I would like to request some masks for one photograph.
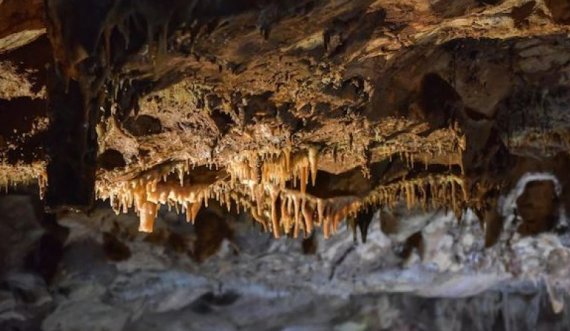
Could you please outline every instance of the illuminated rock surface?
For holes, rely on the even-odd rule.
[[[556,319],[561,324],[562,298],[567,287],[570,144],[570,4],[564,0],[312,0],[290,1],[262,0],[139,0],[0,0],[0,189],[29,197],[8,198],[8,211],[0,215],[0,229],[8,234],[0,246],[3,285],[0,303],[0,323],[20,323],[31,330],[41,324],[47,330],[71,330],[95,319],[102,330],[152,329],[154,324],[174,329],[194,323],[216,330],[253,327],[282,328],[295,317],[298,328],[357,330],[382,325],[405,329],[414,317],[427,329],[468,324],[485,331],[496,324],[515,330]],[[474,299],[437,299],[423,320],[422,309],[435,297],[469,297]],[[536,314],[517,315],[525,299]],[[16,217],[26,221],[10,227]]]

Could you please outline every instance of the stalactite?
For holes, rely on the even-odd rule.
[[[259,153],[255,152],[243,152],[240,157],[225,166],[230,177],[228,182],[223,181],[207,184],[191,183],[190,165],[187,161],[168,168],[147,173],[139,178],[111,185],[112,189],[98,191],[99,197],[110,200],[116,212],[126,212],[131,208],[141,216],[141,231],[151,231],[158,206],[165,204],[172,206],[178,211],[185,212],[188,221],[193,222],[202,205],[207,205],[208,199],[215,199],[230,210],[233,202],[238,212],[242,210],[248,211],[256,221],[262,225],[264,231],[270,231],[276,239],[284,233],[296,237],[301,235],[308,236],[314,231],[315,227],[321,227],[326,238],[337,231],[342,220],[351,215],[355,215],[361,208],[374,205],[393,206],[399,201],[404,201],[409,208],[420,206],[425,209],[451,205],[454,210],[459,210],[467,198],[462,178],[454,175],[438,175],[412,179],[378,187],[364,199],[356,197],[340,197],[321,199],[306,193],[307,185],[316,183],[318,164],[318,152],[316,148],[309,148],[305,151],[295,152],[288,148],[279,151]],[[403,157],[413,162],[412,154],[404,153]]]
[[[139,231],[144,232],[152,232],[153,230],[155,219],[157,215],[157,205],[154,203],[146,201],[138,207],[138,211],[140,219]]]
[[[317,198],[297,191],[290,190],[286,190],[281,193],[281,226],[287,234],[292,227],[294,237],[299,236],[301,229],[306,236],[310,235],[314,229],[315,225],[321,226],[326,237],[337,230],[341,220],[345,218],[352,213],[356,213],[361,206],[361,202],[359,198],[352,196],[347,196],[324,199]]]
[[[279,221],[277,213],[277,207],[276,207],[278,196],[278,191],[273,187],[270,188],[271,208],[271,221],[273,234],[275,238],[280,238],[280,232]]]
[[[15,187],[18,185],[33,185],[34,181],[38,186],[40,197],[43,199],[47,186],[47,180],[46,163],[42,161],[43,162],[35,162],[28,165],[18,164],[13,166],[2,164],[0,161],[0,191],[8,192],[11,187]],[[17,166],[18,171],[14,173],[14,171]]]
[[[229,183],[202,184],[190,182],[188,175],[190,171],[190,162],[182,162],[166,168],[150,171],[138,178],[108,185],[98,185],[98,198],[109,199],[116,213],[127,212],[132,208],[141,218],[141,231],[151,231],[158,206],[165,204],[185,212],[187,221],[193,222],[202,204],[207,205],[209,199],[214,199],[231,209],[231,201],[235,202],[238,212],[242,209],[246,210],[267,230],[272,231],[275,237],[280,237],[282,231],[287,234],[292,232],[297,237],[302,230],[306,235],[313,230],[314,208],[317,204],[307,202],[306,185],[316,182],[318,153],[315,147],[311,147],[307,151],[294,153],[288,147],[279,152],[265,153],[245,152],[240,159],[234,161],[226,168],[230,175]],[[298,182],[300,191],[295,194],[283,194],[286,184]],[[271,210],[270,216],[264,213],[268,205]],[[278,201],[281,201],[280,214],[277,207]],[[235,195],[230,192],[242,192]],[[172,173],[176,179],[170,178]]]
[[[408,208],[412,208],[418,206],[427,209],[429,204],[429,208],[445,207],[451,205],[455,211],[461,208],[461,203],[466,202],[468,198],[463,178],[453,175],[431,175],[429,176],[407,180],[391,184],[380,186],[374,189],[364,200],[365,205],[379,205],[393,207],[398,201],[403,200]],[[461,193],[458,195],[458,187]]]
[[[97,190],[98,197],[102,199],[109,199],[111,205],[116,213],[126,213],[131,208],[140,216],[140,231],[151,232],[158,207],[162,205],[173,206],[178,213],[181,209],[186,212],[187,220],[193,222],[202,204],[206,204],[210,196],[219,194],[223,187],[217,184],[213,185],[187,182],[184,176],[189,170],[186,162],[165,170],[156,170],[149,172],[138,178],[108,185],[99,184]],[[169,180],[169,174],[175,174],[177,180]]]

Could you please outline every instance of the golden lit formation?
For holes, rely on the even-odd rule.
[[[455,211],[460,207],[459,201],[465,201],[467,197],[462,178],[454,175],[431,176],[379,186],[365,197],[351,196],[341,196],[322,198],[310,193],[309,186],[314,187],[317,182],[318,156],[319,151],[315,146],[299,151],[285,148],[275,153],[260,154],[253,152],[245,152],[221,169],[205,167],[198,171],[187,163],[181,163],[166,170],[155,169],[147,172],[138,178],[108,185],[98,183],[98,198],[109,200],[116,212],[126,213],[131,208],[140,216],[140,231],[151,232],[161,204],[185,214],[188,222],[194,222],[197,214],[203,204],[207,206],[209,198],[217,201],[229,210],[234,206],[238,212],[242,210],[248,211],[264,230],[272,233],[276,239],[284,234],[298,237],[301,233],[305,236],[310,235],[316,227],[321,227],[326,238],[337,231],[339,225],[346,217],[353,217],[363,208],[384,206],[393,207],[398,201],[405,200],[408,207],[420,206],[433,208],[451,205]]]

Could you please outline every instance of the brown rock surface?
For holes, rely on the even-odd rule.
[[[65,1],[5,0],[0,5],[0,186],[34,182],[36,178],[42,191],[47,189],[47,207],[88,209],[94,198],[108,199],[117,211],[132,208],[141,215],[141,230],[151,230],[159,203],[169,205],[189,214],[189,221],[212,198],[231,211],[247,210],[266,232],[308,236],[315,226],[322,226],[326,236],[336,230],[340,221],[369,209],[392,206],[403,200],[408,207],[473,209],[480,215],[488,214],[498,232],[497,198],[507,194],[526,171],[552,172],[563,187],[559,202],[567,206],[567,176],[550,160],[567,157],[570,68],[568,14],[563,1],[417,1],[413,0],[299,1],[291,2],[269,1]],[[519,205],[530,195],[545,193],[528,187]]]

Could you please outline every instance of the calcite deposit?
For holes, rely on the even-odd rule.
[[[444,266],[455,265],[437,251],[459,253],[451,238],[435,230],[440,241],[425,238],[430,225],[402,215],[438,213],[467,224],[462,241],[482,243],[478,251],[522,252],[521,242],[563,248],[570,200],[570,3],[566,0],[171,0],[0,0],[0,188],[5,192],[34,194],[47,214],[56,219],[71,211],[89,214],[110,206],[118,216],[134,214],[139,218],[138,230],[152,238],[160,238],[166,209],[179,214],[203,235],[194,259],[202,261],[216,252],[221,241],[231,240],[230,220],[250,218],[251,227],[276,239],[299,238],[307,251],[318,251],[311,240],[317,236],[328,238],[347,231],[366,239],[368,230],[381,222],[381,233],[395,239],[404,264],[432,257]],[[505,266],[507,275],[535,276],[533,272],[497,253],[495,262]],[[559,266],[544,255],[551,265],[550,272]],[[453,272],[467,268],[459,262]],[[178,243],[178,233],[168,240]],[[201,223],[206,218],[219,220]]]
[[[365,210],[391,206],[404,199],[409,207],[450,208],[458,214],[470,208],[482,215],[488,214],[524,171],[549,170],[563,182],[565,175],[555,173],[553,158],[567,158],[568,61],[567,7],[559,1],[312,1],[212,1],[104,1],[9,1],[1,3],[1,117],[0,147],[2,187],[37,182],[49,209],[89,209],[97,198],[109,201],[118,212],[132,210],[141,215],[141,230],[150,231],[159,205],[168,205],[192,218],[210,198],[226,205],[230,212],[246,211],[277,238],[283,232],[310,235],[315,225],[322,225],[327,235],[344,219],[358,216]]]

